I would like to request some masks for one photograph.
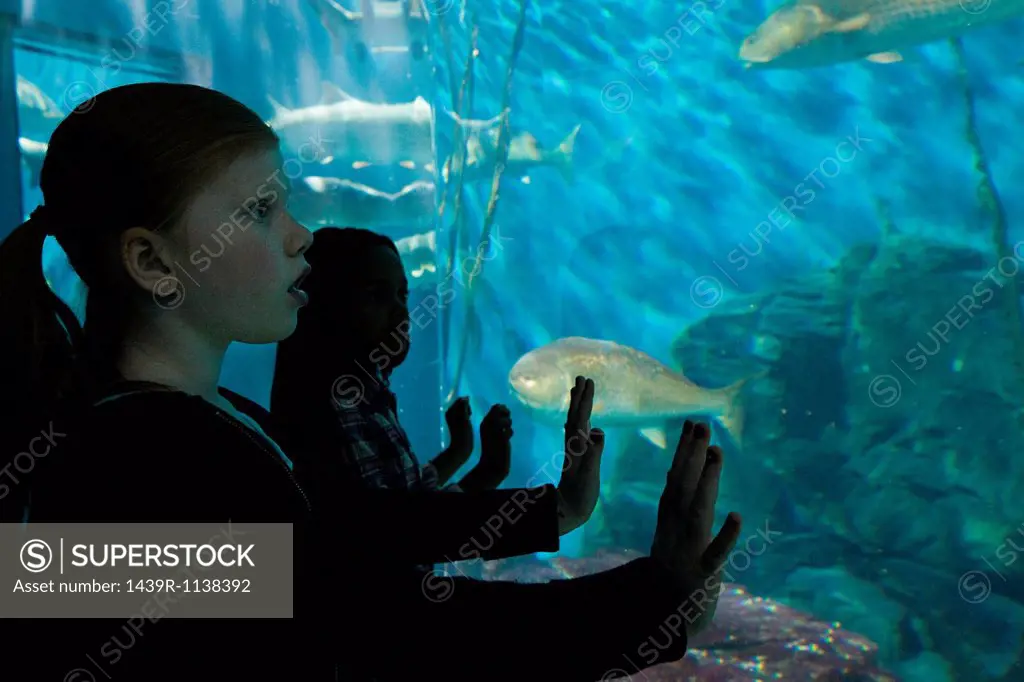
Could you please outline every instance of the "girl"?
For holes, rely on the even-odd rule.
[[[331,479],[344,478],[371,487],[403,489],[435,489],[442,485],[467,461],[472,452],[473,438],[468,399],[460,397],[445,414],[452,445],[422,469],[398,420],[396,400],[388,382],[392,373],[405,359],[409,349],[411,328],[406,274],[396,245],[387,237],[365,229],[325,227],[315,233],[314,245],[305,256],[314,269],[302,285],[310,296],[310,305],[301,312],[297,332],[279,344],[270,411],[299,436],[306,436],[305,448],[331,454],[327,469],[337,472]],[[495,489],[508,474],[511,419],[506,406],[494,406],[481,423],[481,462],[453,488],[469,491]]]
[[[705,437],[685,432],[666,489],[651,555],[598,575],[536,586],[454,579],[445,602],[425,598],[419,580],[389,567],[436,561],[457,550],[446,537],[453,527],[470,536],[518,499],[532,501],[491,547],[493,557],[557,548],[557,532],[581,525],[594,509],[603,436],[588,429],[594,386],[581,378],[573,392],[566,427],[581,435],[567,440],[567,466],[557,487],[445,495],[350,488],[338,492],[330,510],[315,505],[316,457],[288,448],[270,414],[216,385],[228,344],[277,342],[292,334],[306,296],[302,289],[310,234],[285,211],[288,189],[277,137],[255,112],[223,94],[190,84],[146,83],[113,88],[80,105],[53,133],[41,172],[42,205],[0,244],[0,357],[6,412],[3,461],[16,463],[17,475],[4,480],[3,517],[39,522],[285,523],[294,525],[294,619],[221,621],[163,618],[148,600],[127,620],[4,621],[5,665],[15,668],[9,679],[242,679],[250,674],[303,680],[402,679],[438,673],[456,679],[514,679],[532,673],[554,678],[596,679],[612,668],[628,673],[654,662],[621,656],[653,636],[686,596],[715,576],[739,530],[735,521],[708,546],[721,459]],[[84,328],[44,283],[40,253],[47,234],[55,237],[89,290]],[[657,661],[679,660],[694,629],[690,626],[658,651]],[[545,666],[530,665],[531,656],[504,656],[543,648],[553,657]],[[399,657],[392,652],[395,627],[406,633]],[[459,654],[438,657],[454,640]],[[34,652],[41,640],[48,644],[45,657]]]

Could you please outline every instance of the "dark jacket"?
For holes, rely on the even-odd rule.
[[[405,680],[434,675],[450,680],[510,680],[528,677],[593,682],[613,669],[632,674],[643,661],[635,652],[658,630],[683,599],[662,569],[646,558],[592,577],[534,585],[432,577],[433,586],[407,569],[410,564],[473,558],[491,559],[558,549],[555,491],[552,487],[455,494],[358,489],[327,490],[317,482],[316,456],[288,450],[287,436],[261,407],[227,390],[223,395],[260,424],[296,463],[293,472],[262,437],[203,399],[167,390],[131,394],[89,408],[55,415],[27,433],[48,427],[63,435],[24,480],[31,487],[30,522],[292,522],[295,530],[294,620],[188,620],[167,618],[148,626],[127,649],[123,620],[2,620],[5,663],[21,673],[6,679],[61,680],[75,667],[92,671],[69,680],[228,679],[247,679],[251,675],[292,680]],[[682,635],[660,654],[659,663],[683,657],[687,643]],[[119,635],[119,660],[104,660],[103,645]]]

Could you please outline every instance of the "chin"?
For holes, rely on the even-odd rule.
[[[269,325],[260,329],[249,329],[247,334],[237,339],[238,342],[257,345],[260,344],[269,344],[279,342],[291,336],[295,331],[297,327],[297,316],[294,312],[289,318],[277,325]]]

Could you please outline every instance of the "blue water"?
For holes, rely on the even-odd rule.
[[[476,419],[499,401],[511,405],[516,432],[511,486],[557,481],[561,433],[518,404],[509,392],[508,370],[527,351],[567,335],[607,339],[644,351],[703,386],[724,386],[756,371],[769,370],[745,395],[749,415],[742,448],[718,432],[729,453],[718,508],[742,513],[748,536],[767,526],[780,538],[733,576],[749,590],[866,636],[879,645],[879,665],[912,682],[1023,680],[1024,624],[1024,463],[1019,415],[1024,352],[1011,282],[1020,266],[1023,208],[1024,141],[1016,129],[1024,100],[1020,21],[979,30],[963,38],[963,62],[947,41],[906,50],[901,64],[849,63],[807,71],[747,72],[733,59],[739,43],[775,5],[714,0],[700,22],[685,2],[532,3],[512,83],[510,122],[513,134],[530,132],[542,148],[553,149],[578,124],[570,181],[550,166],[504,176],[483,269],[470,295],[464,272],[444,273],[454,216],[451,194],[437,230],[436,273],[414,279],[413,307],[427,312],[414,334],[414,353],[396,375],[402,418],[422,459],[444,447],[443,414],[467,326],[473,329],[458,392],[472,397]],[[425,36],[432,53],[418,61],[401,52],[364,59],[353,37],[335,53],[310,0],[184,0],[89,3],[24,1],[24,28],[15,68],[65,112],[93,92],[136,80],[183,80],[223,89],[271,118],[269,96],[293,109],[318,103],[324,80],[363,100],[405,102],[422,95],[437,108],[453,109],[452,84],[462,82],[473,15],[479,26],[472,118],[497,116],[519,10],[517,2],[430,0],[430,28],[383,31],[362,41],[407,45]],[[671,456],[628,429],[609,429],[600,507],[588,525],[563,540],[562,556],[590,556],[598,547],[649,549],[658,491]],[[232,348],[224,384],[267,404],[274,346]],[[328,167],[302,168],[303,174],[340,177],[392,191],[430,172],[393,168],[353,170],[344,158]],[[465,185],[465,262],[479,242],[491,185],[489,178]],[[43,261],[54,289],[75,305],[82,295],[56,244],[49,244]],[[454,324],[447,344],[430,299],[444,283],[453,291]],[[1006,220],[979,198],[978,153],[986,159]],[[451,118],[438,114],[437,165],[453,151]],[[97,46],[45,29],[46,24],[108,38]],[[51,129],[24,119],[21,136],[45,142]],[[381,230],[398,239],[431,231],[397,223]],[[968,316],[955,312],[965,295],[979,302],[987,289],[993,293]],[[24,174],[25,214],[42,199]],[[978,148],[966,136],[969,105],[975,111]],[[451,62],[439,34],[442,21],[451,40]],[[40,40],[64,55],[35,52]],[[792,670],[788,679],[825,679]]]

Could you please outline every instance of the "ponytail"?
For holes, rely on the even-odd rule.
[[[76,391],[78,381],[75,371],[76,350],[81,346],[82,330],[72,310],[50,288],[45,278],[42,265],[43,245],[48,232],[44,215],[38,208],[29,220],[18,227],[0,244],[0,345],[0,370],[4,379],[0,402],[5,421],[15,424],[18,417],[50,409],[61,399]]]
[[[59,400],[70,395],[77,384],[74,371],[76,348],[81,338],[81,329],[72,311],[50,288],[43,273],[42,258],[43,245],[48,231],[38,211],[27,222],[17,227],[0,245],[0,376],[4,377],[0,390],[0,467],[5,475],[0,482],[0,523],[22,522],[30,504],[34,470],[46,460],[28,458],[30,463],[27,468],[23,461],[26,444],[36,437],[48,422],[52,425]]]

